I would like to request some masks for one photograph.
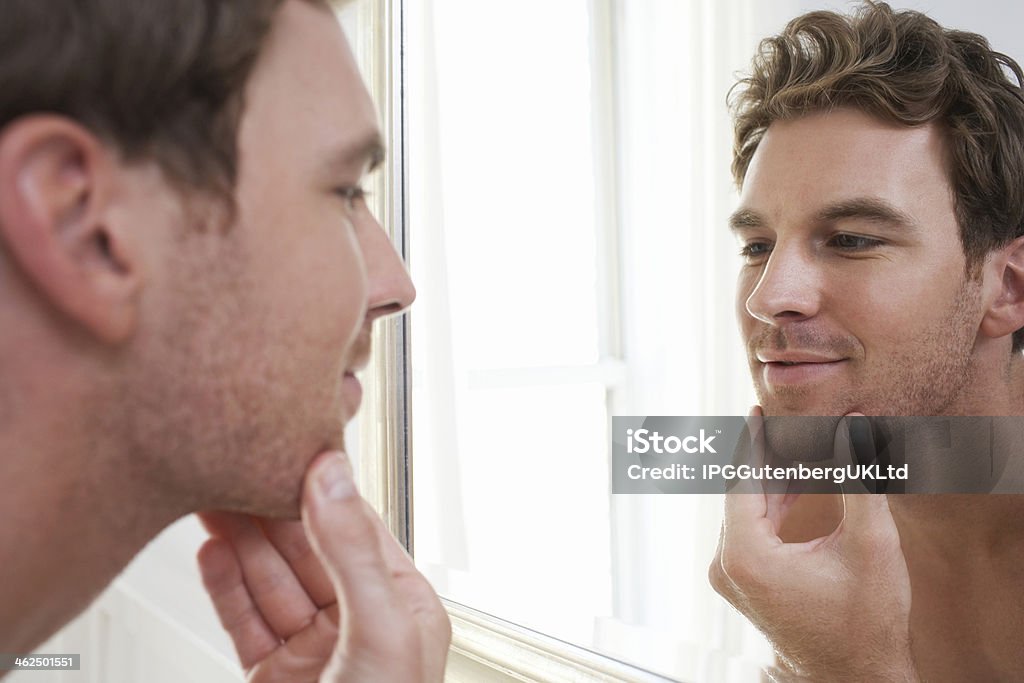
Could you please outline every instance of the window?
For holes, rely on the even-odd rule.
[[[607,210],[607,124],[600,120],[607,75],[594,70],[598,48],[591,39],[591,5],[585,0],[547,4],[544,23],[518,5],[439,0],[407,5],[410,58],[407,66],[410,266],[420,294],[411,318],[414,428],[416,557],[420,567],[451,599],[578,643],[590,639],[594,609],[603,614],[611,609],[608,479],[603,454],[609,402],[621,387],[625,368],[618,351],[614,293],[606,283],[614,278],[614,263],[601,263],[613,235],[614,213]],[[556,521],[548,507],[530,501],[559,500],[572,493]],[[510,552],[508,538],[530,538],[530,552]]]
[[[755,41],[729,35],[748,3],[620,3],[609,0],[563,0],[538,6],[436,0],[404,4],[405,217],[411,270],[420,295],[411,313],[411,421],[416,562],[445,598],[495,617],[663,674],[689,681],[723,669],[747,678],[770,657],[767,645],[707,585],[706,570],[717,542],[722,503],[720,497],[611,497],[608,488],[610,416],[617,414],[745,414],[753,395],[731,313],[737,250],[725,222],[736,201],[728,172],[731,129],[723,101],[730,77],[751,55]]]

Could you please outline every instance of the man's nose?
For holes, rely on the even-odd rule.
[[[368,280],[368,307],[367,318],[369,322],[386,316],[404,311],[411,305],[416,296],[416,290],[410,278],[406,267],[383,228],[375,220],[362,237],[361,243]]]
[[[811,318],[819,312],[822,294],[821,287],[822,274],[807,254],[802,253],[798,245],[780,247],[776,245],[769,257],[757,284],[746,301],[746,310],[750,315],[763,322],[774,325]]]

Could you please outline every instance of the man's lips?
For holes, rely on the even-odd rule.
[[[765,384],[770,387],[793,386],[825,381],[831,378],[845,366],[847,358],[833,358],[812,354],[794,353],[759,353],[758,358],[762,365],[762,374]]]
[[[756,355],[759,361],[763,363],[795,364],[800,363],[830,363],[845,360],[845,358],[831,355],[802,351],[759,351]]]
[[[371,356],[370,331],[367,326],[360,333],[355,343],[352,347],[347,366],[344,371],[342,381],[342,392],[345,397],[350,419],[355,415],[359,408],[363,394],[363,388],[355,373],[364,369],[369,363]]]

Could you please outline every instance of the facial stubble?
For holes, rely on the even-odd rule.
[[[821,392],[820,387],[781,387],[769,395],[755,374],[755,390],[766,415],[798,414],[819,415],[843,415],[854,411],[870,415],[941,415],[962,413],[961,403],[976,374],[974,355],[980,318],[981,283],[965,272],[947,315],[938,318],[911,337],[892,344],[893,352],[888,358],[874,353],[870,344],[856,362],[854,383],[838,388],[824,399],[812,404],[814,392]],[[830,352],[843,358],[858,342],[849,339],[815,340],[812,333],[796,343],[799,348]],[[761,364],[752,363],[752,372],[761,373]],[[878,320],[880,325],[888,324],[886,320]]]

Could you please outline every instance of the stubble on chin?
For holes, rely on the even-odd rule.
[[[843,386],[830,387],[821,385],[785,386],[775,387],[770,393],[763,380],[763,365],[757,358],[758,351],[784,351],[788,350],[817,353],[828,357],[849,359],[844,362],[855,366],[858,358],[863,353],[859,341],[853,336],[822,331],[816,321],[805,321],[778,327],[763,327],[748,343],[748,357],[756,394],[765,416],[794,415],[843,415],[842,408],[855,400],[849,381]]]
[[[873,355],[870,345],[861,357],[847,361],[850,365],[840,386],[781,387],[769,393],[760,378],[761,366],[752,358],[751,365],[756,393],[765,415],[808,415],[839,416],[854,412],[879,416],[922,416],[964,414],[963,401],[977,374],[974,357],[981,294],[980,283],[966,275],[947,314],[906,339],[890,341],[889,347],[893,350],[887,358]],[[847,340],[839,339],[838,345],[823,336],[797,339],[791,335],[784,341],[796,348],[829,351],[842,355],[850,346]]]

